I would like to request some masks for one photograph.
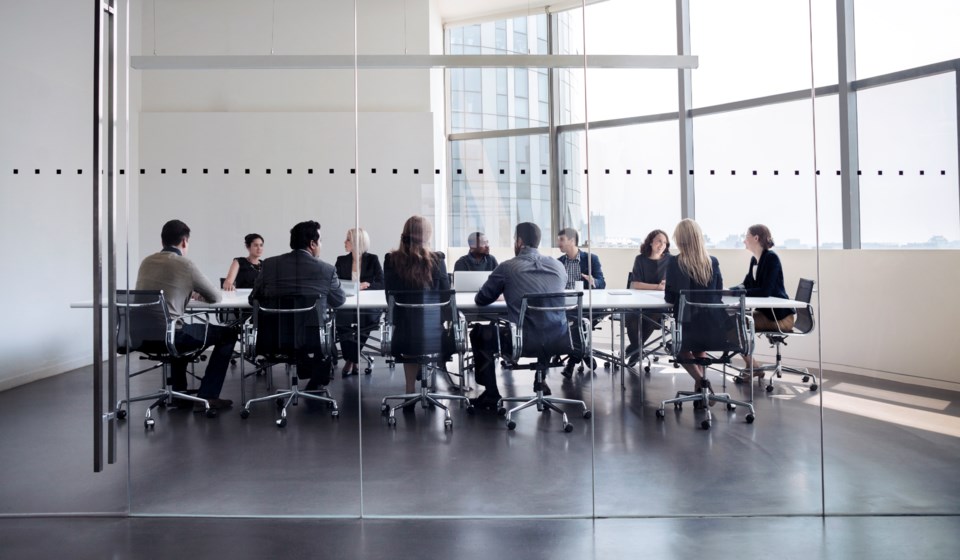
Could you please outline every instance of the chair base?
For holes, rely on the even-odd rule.
[[[774,346],[776,350],[776,358],[774,363],[755,368],[754,371],[766,372],[770,372],[765,390],[772,393],[774,389],[774,378],[781,379],[783,373],[789,373],[801,376],[802,383],[810,383],[809,390],[815,392],[818,388],[816,377],[811,375],[807,368],[795,368],[782,365],[782,356],[780,351],[780,347],[784,342],[775,338],[767,337]]]
[[[712,422],[712,414],[710,410],[711,403],[725,403],[727,410],[735,410],[737,406],[747,407],[749,411],[745,418],[746,423],[753,423],[755,419],[755,410],[752,404],[748,402],[734,399],[727,393],[713,393],[708,380],[704,384],[700,391],[678,391],[675,399],[662,400],[660,408],[656,412],[657,419],[665,418],[665,407],[669,404],[673,404],[675,408],[679,410],[685,402],[701,403],[706,411],[706,417],[699,425],[704,429],[710,429]]]
[[[592,414],[583,400],[546,396],[541,388],[533,395],[501,398],[498,402],[497,407],[498,414],[505,415],[506,425],[509,430],[514,430],[517,424],[513,419],[513,415],[529,407],[536,406],[539,412],[550,410],[561,413],[563,430],[568,433],[573,430],[573,426],[569,421],[566,412],[557,405],[579,405],[582,409],[582,417],[586,419],[590,418]],[[536,387],[543,387],[543,376],[539,368],[536,372]],[[504,403],[518,402],[523,404],[509,410],[504,407]]]
[[[466,396],[430,392],[430,386],[427,376],[421,371],[421,383],[419,392],[385,396],[381,402],[381,412],[387,415],[387,423],[390,427],[396,425],[395,413],[397,409],[413,406],[418,403],[425,409],[432,405],[443,410],[445,415],[444,422],[444,428],[452,428],[453,423],[449,408],[439,401],[443,400],[452,401],[463,401],[467,406],[467,412],[473,412],[473,405]],[[387,403],[391,400],[401,400],[399,405],[391,406]],[[436,370],[432,369],[431,373]]]
[[[258,402],[275,401],[280,409],[280,418],[275,421],[277,427],[285,427],[287,423],[287,409],[291,404],[296,406],[300,398],[326,403],[332,418],[339,418],[339,410],[337,400],[332,398],[325,387],[315,390],[300,390],[297,379],[294,375],[291,379],[291,387],[286,390],[278,390],[275,394],[248,400],[240,412],[241,418],[249,418],[251,405]]]
[[[152,415],[153,409],[171,404],[174,398],[185,401],[204,404],[205,417],[212,418],[217,416],[217,410],[211,408],[208,400],[172,389],[169,385],[164,385],[161,389],[152,393],[117,401],[115,408],[115,415],[118,420],[124,420],[127,416],[130,403],[153,400],[146,410],[144,420],[144,427],[152,430],[155,426],[155,420]],[[169,367],[165,364],[159,364],[133,374],[138,375],[159,367],[163,367],[164,380],[169,377]],[[128,410],[123,409],[125,404]]]

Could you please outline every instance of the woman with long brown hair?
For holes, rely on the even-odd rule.
[[[404,225],[398,249],[385,255],[384,260],[384,286],[387,291],[432,290],[450,290],[450,282],[445,263],[444,253],[431,251],[429,245],[432,235],[432,226],[423,216],[411,216]],[[411,393],[416,390],[416,378],[419,368],[418,364],[404,364],[406,392]]]

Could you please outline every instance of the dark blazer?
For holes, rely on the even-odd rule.
[[[679,258],[675,257],[671,258],[667,266],[665,281],[665,299],[668,304],[675,305],[679,302],[681,290],[723,290],[723,281],[719,266],[719,263],[716,257],[711,256],[713,274],[707,285],[700,285],[695,282],[681,269]]]
[[[384,258],[383,274],[384,278],[384,290],[419,290],[424,288],[417,286],[410,286],[404,283],[402,279],[394,268],[391,258],[392,253],[387,253]],[[434,252],[433,254],[439,266],[434,268],[431,286],[425,289],[440,290],[450,290],[450,281],[445,262],[445,255],[441,252]]]
[[[586,274],[593,277],[595,281],[595,289],[602,289],[606,287],[605,281],[598,256],[595,254],[589,253],[590,261],[582,257],[588,254],[580,250],[580,259],[579,263],[582,274]],[[568,258],[565,254],[558,258],[565,268]],[[587,289],[591,288],[587,280],[583,280],[583,288]],[[592,266],[592,275],[591,273]]]
[[[781,262],[777,254],[769,250],[764,250],[759,260],[751,256],[750,266],[743,282],[747,297],[774,297],[789,299],[785,289]],[[767,318],[779,320],[795,313],[795,309],[759,309]]]
[[[316,258],[304,250],[297,250],[263,260],[261,273],[257,279],[249,299],[252,305],[254,300],[263,300],[280,296],[314,296],[325,299],[328,308],[340,307],[345,301],[345,296],[335,270],[332,265]]]
[[[359,269],[359,276],[360,282],[366,282],[370,284],[369,289],[376,290],[382,290],[384,286],[384,273],[379,259],[377,255],[365,252],[361,256],[361,261]],[[337,257],[335,264],[336,272],[339,279],[344,280],[352,280],[352,254],[347,254]]]

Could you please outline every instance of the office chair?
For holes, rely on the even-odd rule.
[[[334,315],[327,312],[324,299],[302,296],[281,296],[254,302],[252,320],[244,334],[245,340],[244,349],[247,358],[252,361],[261,356],[266,365],[283,363],[290,383],[290,389],[278,390],[275,394],[247,400],[239,414],[245,419],[249,417],[251,405],[258,402],[275,401],[280,410],[280,418],[274,421],[279,428],[287,425],[287,409],[291,404],[297,405],[300,398],[326,403],[332,417],[336,418],[340,415],[337,401],[331,397],[325,386],[312,390],[300,390],[297,373],[291,373],[293,365],[307,356],[313,355],[320,362],[332,367],[330,361],[334,347]]]
[[[682,290],[675,310],[672,332],[672,347],[675,364],[696,364],[704,367],[704,377],[700,391],[678,391],[675,398],[662,401],[656,415],[659,420],[664,418],[666,404],[673,404],[676,410],[680,410],[684,402],[699,404],[706,412],[706,417],[699,425],[704,429],[709,429],[712,423],[711,404],[717,402],[726,404],[727,410],[735,410],[737,406],[748,407],[750,412],[745,416],[746,423],[754,423],[755,411],[751,403],[734,399],[728,393],[713,393],[706,372],[708,367],[715,364],[729,364],[733,356],[752,352],[754,332],[753,319],[746,311],[744,291],[698,290]],[[680,354],[687,351],[712,353],[704,357],[681,357]],[[723,297],[731,298],[734,302],[724,302]]]
[[[497,405],[498,414],[505,415],[507,428],[513,430],[517,427],[512,415],[535,405],[538,411],[552,410],[562,414],[563,431],[571,432],[573,427],[563,409],[559,408],[558,404],[579,405],[582,409],[582,418],[590,418],[591,412],[582,400],[560,398],[545,395],[543,389],[545,376],[553,356],[567,354],[573,357],[586,355],[590,353],[592,325],[582,314],[583,292],[565,293],[529,294],[523,296],[517,325],[506,322],[513,343],[509,357],[510,369],[530,369],[535,371],[534,395],[501,398]],[[534,363],[520,365],[519,360],[524,357],[537,359]],[[508,411],[503,405],[510,402],[523,403]]]
[[[437,290],[433,291],[387,291],[387,307],[381,335],[381,347],[385,356],[392,356],[396,363],[410,363],[419,365],[418,379],[421,383],[419,392],[385,396],[381,403],[381,411],[387,415],[387,424],[394,427],[396,423],[395,413],[398,408],[412,406],[419,402],[424,409],[432,405],[444,410],[444,428],[452,428],[452,419],[448,408],[440,400],[459,401],[466,404],[468,412],[474,408],[466,396],[431,392],[430,388],[435,386],[436,373],[453,353],[462,355],[466,350],[465,319],[457,310],[454,290]],[[387,402],[391,400],[400,400],[400,404],[391,407]]]
[[[204,404],[206,417],[211,418],[217,416],[217,411],[211,408],[206,399],[174,390],[170,385],[171,363],[176,360],[197,360],[205,348],[207,337],[205,328],[202,345],[194,349],[176,348],[176,335],[179,321],[170,318],[162,290],[117,290],[116,294],[118,319],[117,324],[117,350],[120,355],[138,352],[144,355],[143,359],[161,363],[162,377],[161,388],[155,392],[118,401],[116,405],[116,417],[121,420],[125,419],[128,411],[123,409],[125,403],[129,409],[129,403],[149,400],[153,400],[146,410],[144,424],[146,429],[153,429],[156,423],[152,415],[153,408],[171,405],[173,398]],[[154,369],[154,367],[130,376]]]
[[[813,310],[811,303],[815,281],[808,279],[800,279],[796,293],[795,300],[808,304],[804,307],[797,309],[794,326],[791,332],[775,331],[760,331],[755,334],[759,336],[765,336],[776,351],[776,363],[762,366],[756,370],[767,372],[771,372],[766,387],[766,392],[772,392],[774,389],[773,378],[782,378],[782,372],[792,373],[802,376],[802,383],[808,383],[813,378],[809,387],[810,391],[816,391],[818,387],[816,378],[810,374],[807,368],[796,368],[783,366],[780,345],[787,345],[786,338],[793,336],[804,336],[812,331],[815,325]]]

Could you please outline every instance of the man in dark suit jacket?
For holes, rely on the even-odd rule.
[[[296,296],[308,299],[317,298],[324,300],[328,308],[341,306],[345,301],[345,295],[333,266],[319,259],[321,239],[320,224],[314,221],[297,223],[290,231],[290,242],[291,252],[264,260],[261,272],[249,297],[252,305],[254,300],[266,301],[283,296]],[[305,354],[297,361],[297,377],[310,379],[306,389],[312,390],[329,383],[332,364],[331,356],[323,356],[318,352],[310,355]]]

